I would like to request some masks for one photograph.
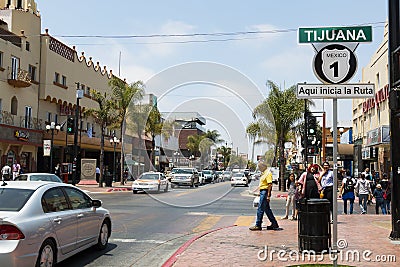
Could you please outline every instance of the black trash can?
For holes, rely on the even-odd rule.
[[[331,246],[331,237],[330,214],[330,202],[325,199],[304,199],[300,201],[298,228],[298,233],[299,251],[311,250],[318,253],[324,251],[328,252],[328,250]]]

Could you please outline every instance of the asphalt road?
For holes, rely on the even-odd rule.
[[[165,193],[148,194],[140,193],[135,195],[130,192],[106,193],[94,193],[90,195],[94,198],[101,199],[104,207],[110,210],[113,222],[111,239],[107,250],[98,252],[94,249],[89,249],[59,264],[60,267],[79,266],[161,266],[180,246],[193,237],[210,230],[233,225],[249,225],[254,223],[256,209],[252,207],[253,196],[249,195],[247,187],[231,187],[229,182],[210,184],[196,188],[182,187],[175,188]],[[276,215],[280,217],[284,214],[284,199],[277,199],[272,202],[272,207]]]

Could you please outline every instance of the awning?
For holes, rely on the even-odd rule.
[[[125,164],[128,165],[132,165],[136,166],[141,165],[139,166],[144,166],[144,164],[142,163],[140,163],[136,161],[131,159],[127,159],[126,161],[125,159]]]
[[[338,154],[341,155],[353,155],[354,147],[353,149],[354,145],[355,144],[338,144]]]

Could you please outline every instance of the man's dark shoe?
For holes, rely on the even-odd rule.
[[[269,225],[268,227],[267,225],[267,230],[279,230],[280,229],[278,225]]]
[[[249,230],[254,231],[258,231],[262,230],[262,227],[256,225],[251,227],[250,226]]]

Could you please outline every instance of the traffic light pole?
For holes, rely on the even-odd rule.
[[[74,129],[74,140],[73,159],[73,169],[72,180],[72,184],[75,185],[79,177],[78,176],[78,170],[77,166],[78,162],[78,135],[79,107],[79,101],[83,96],[83,91],[79,89],[80,84],[76,82],[77,87],[76,94],[76,98],[77,100],[75,112]]]
[[[306,170],[308,166],[308,162],[307,143],[308,138],[307,131],[308,127],[307,122],[308,113],[307,108],[307,101],[308,100],[304,99],[305,110],[304,111],[304,146],[304,165],[305,170]]]

